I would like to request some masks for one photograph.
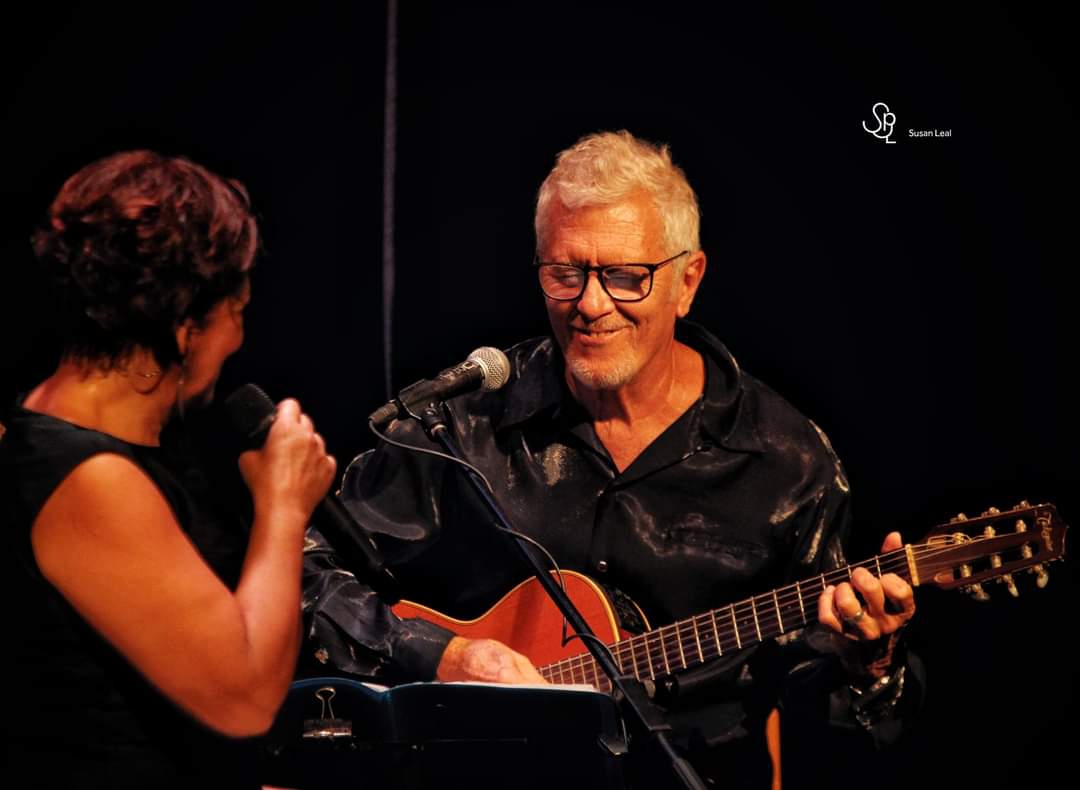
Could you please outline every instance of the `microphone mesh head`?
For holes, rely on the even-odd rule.
[[[505,354],[499,349],[492,347],[480,347],[470,353],[468,359],[476,362],[482,369],[484,373],[484,380],[480,388],[484,391],[492,391],[500,389],[508,382],[510,375],[510,364]]]
[[[244,436],[250,438],[267,427],[267,418],[275,413],[276,409],[274,402],[269,398],[261,388],[254,384],[248,383],[235,390],[225,401],[225,405],[231,424]]]

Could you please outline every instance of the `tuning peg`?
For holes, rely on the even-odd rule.
[[[991,507],[982,513],[982,516],[991,516],[1000,514],[1000,510],[995,507]]]
[[[954,517],[950,519],[950,523],[956,523],[966,521],[969,519],[962,511]]]
[[[981,602],[985,602],[990,600],[990,596],[985,592],[980,583],[975,583],[962,588],[967,592],[972,595],[974,599]],[[969,578],[972,574],[972,569],[970,564],[961,564],[960,571],[961,578]]]
[[[1045,588],[1049,580],[1048,573],[1041,563],[1034,566],[1028,570],[1037,576],[1036,581],[1037,587],[1041,589]]]
[[[1024,499],[1017,504],[1014,509],[1017,510],[1023,510],[1028,509],[1031,507],[1028,500]]]
[[[1011,595],[1018,598],[1018,591],[1010,574],[1006,573],[1001,576],[999,580],[1007,586]],[[990,555],[990,563],[992,568],[997,569],[1002,566],[1002,560],[1000,554],[995,553]],[[984,528],[983,534],[987,538],[993,538],[997,533],[991,525]]]
[[[1036,584],[1040,589],[1044,588],[1048,583],[1048,574],[1043,565],[1040,563],[1031,567],[1029,571],[1037,576]],[[1021,555],[1024,559],[1029,560],[1034,556],[1030,544],[1024,544],[1021,548]],[[1017,533],[1023,533],[1027,531],[1027,525],[1022,519],[1018,519],[1015,528]]]
[[[1019,592],[1010,573],[1006,573],[1000,577],[1000,581],[1005,584],[1009,592],[1014,598],[1019,597]]]

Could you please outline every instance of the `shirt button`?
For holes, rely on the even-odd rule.
[[[604,560],[597,561],[596,567],[599,572],[606,572],[608,567],[608,563]]]

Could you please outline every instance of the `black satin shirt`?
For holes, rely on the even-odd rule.
[[[565,382],[562,355],[550,338],[528,340],[507,351],[513,374],[503,390],[459,397],[446,403],[448,423],[467,459],[484,473],[515,528],[542,543],[564,569],[578,570],[638,603],[654,628],[844,564],[843,545],[848,525],[848,485],[840,463],[823,432],[768,387],[746,373],[717,339],[696,324],[680,321],[676,336],[705,357],[706,383],[704,395],[620,474]],[[345,473],[341,496],[354,516],[375,535],[405,587],[405,596],[462,620],[478,616],[529,574],[522,561],[495,530],[461,472],[447,461],[382,444],[354,460]],[[313,530],[306,555],[304,605],[309,624],[307,654],[344,671],[387,682],[432,679],[450,633],[423,621],[396,619],[367,588],[339,568],[336,556]],[[672,719],[708,743],[725,742],[760,730],[792,668],[834,658],[810,646],[828,641],[788,637],[784,646],[770,643],[680,674],[680,686],[697,690],[672,704]],[[436,449],[414,421],[394,422],[389,433],[400,442]]]

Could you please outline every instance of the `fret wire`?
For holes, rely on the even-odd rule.
[[[626,673],[626,667],[622,657],[622,642],[617,642],[611,647],[613,648],[612,652],[615,660],[616,665],[622,675]]]
[[[793,631],[798,630],[798,610],[792,602],[786,602],[780,606],[780,613],[778,616],[781,628],[780,634],[784,634]],[[796,624],[793,629],[791,620],[796,620]]]
[[[630,663],[630,669],[633,673],[636,679],[640,680],[641,675],[638,668],[637,655],[633,648],[632,638],[631,640],[627,640],[627,647],[629,651]]]
[[[649,671],[649,677],[652,678],[656,677],[656,673],[652,663],[651,652],[648,645],[648,632],[643,635],[643,639],[645,650],[645,655],[648,663]]]
[[[804,626],[807,622],[803,598],[801,590],[801,586],[798,582],[794,585],[798,596],[798,600],[800,611],[801,616]]]
[[[628,641],[628,647],[630,652],[630,656],[632,664],[632,668],[636,679],[641,680],[641,674],[638,665],[638,659],[632,636]]]
[[[720,633],[715,614],[716,610],[714,609],[709,612],[712,621],[714,637],[716,643],[719,657],[723,655],[722,644],[721,645]]]
[[[684,669],[687,667],[681,636],[681,627],[680,622],[676,622],[674,629],[681,662]]]
[[[779,601],[776,590],[773,590],[773,596],[774,604],[776,609],[779,625],[781,635],[785,632],[782,613],[780,607]]]
[[[664,643],[662,633],[664,628],[662,628],[656,633],[665,666],[668,675],[671,671],[668,659],[666,647]]]
[[[628,665],[623,656],[623,650],[629,646],[629,639],[617,642],[611,646],[614,648],[616,660],[622,674],[626,674],[631,671],[636,675],[634,664],[632,660],[633,656],[632,650],[630,651],[631,661]]]
[[[704,662],[705,660],[700,639],[697,622],[697,615],[692,620],[694,635],[699,655],[700,662]]]
[[[605,685],[606,685],[607,678],[606,674],[594,672],[592,684],[598,689],[602,691],[606,691]]]
[[[732,621],[734,628],[734,632],[738,649],[742,649],[741,637],[739,632],[738,625],[735,615],[734,603],[728,607],[730,612]]]
[[[756,598],[752,596],[750,600],[751,606],[751,610],[753,617],[758,642],[762,641],[762,637],[756,607]]]

